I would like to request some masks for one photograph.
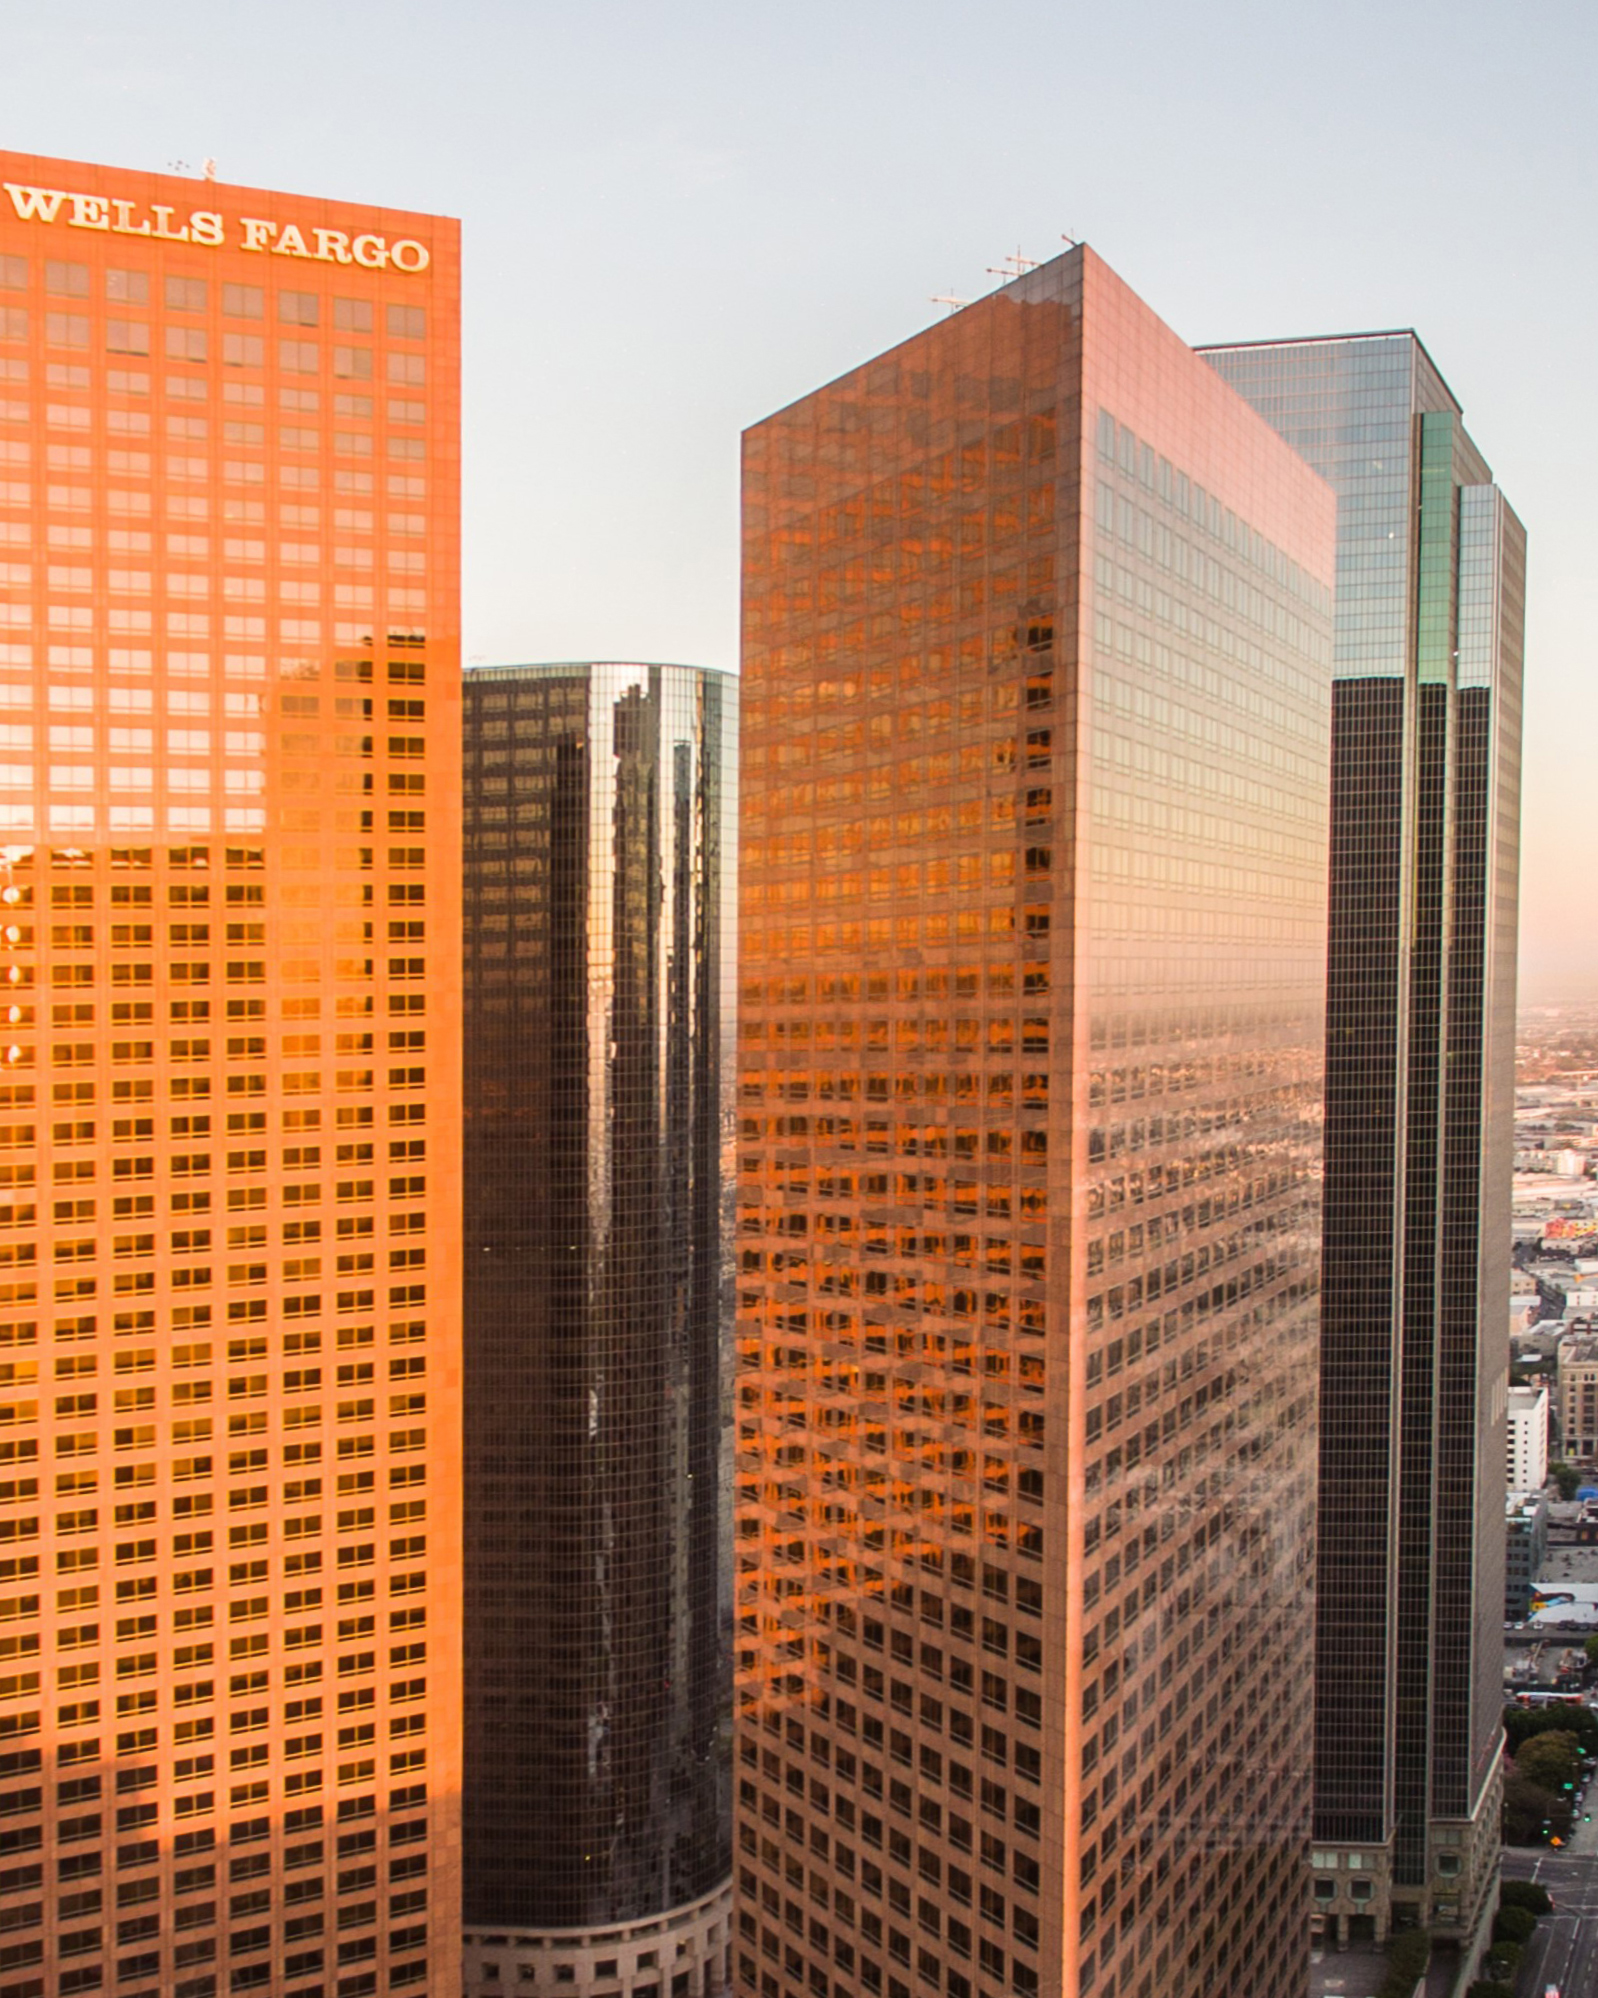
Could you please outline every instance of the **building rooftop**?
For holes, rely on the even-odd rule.
[[[1331,347],[1390,341],[1410,342],[1422,354],[1457,411],[1463,414],[1462,407],[1414,328],[1394,328],[1315,336],[1298,335],[1275,339],[1203,343],[1194,348],[1200,354],[1295,347]]]

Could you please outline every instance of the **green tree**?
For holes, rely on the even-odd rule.
[[[1560,1499],[1566,1501],[1573,1500],[1580,1483],[1580,1476],[1573,1467],[1563,1462],[1556,1462],[1549,1467],[1550,1479],[1556,1484]]]
[[[1583,1648],[1589,1666],[1598,1666],[1598,1632],[1584,1640]]]
[[[1553,1904],[1547,1889],[1537,1881],[1514,1879],[1504,1879],[1500,1885],[1499,1909],[1514,1907],[1527,1910],[1537,1916],[1549,1912]]]
[[[1493,1925],[1493,1940],[1515,1942],[1523,1945],[1534,1932],[1538,1917],[1528,1909],[1514,1906],[1500,1906]]]
[[[1505,1708],[1505,1728],[1508,1753],[1516,1757],[1522,1744],[1534,1736],[1556,1731],[1573,1734],[1583,1752],[1598,1756],[1598,1716],[1584,1706],[1553,1705],[1528,1709],[1515,1706]]]
[[[1494,1979],[1477,1979],[1472,1982],[1468,1990],[1467,1998],[1515,1998],[1513,1985]]]
[[[1486,1962],[1489,1969],[1495,1974],[1512,1979],[1518,1967],[1522,1953],[1520,1945],[1506,1941],[1493,1944],[1487,1953]]]
[[[1410,1998],[1415,1986],[1426,1971],[1430,1960],[1431,1937],[1423,1931],[1411,1930],[1397,1935],[1389,1942],[1387,1951],[1388,1969],[1376,1998]]]
[[[1569,1835],[1572,1808],[1566,1799],[1533,1783],[1512,1766],[1506,1774],[1503,1805],[1503,1837],[1508,1844],[1524,1846],[1544,1843],[1544,1827],[1562,1838]]]
[[[1552,1729],[1537,1734],[1523,1743],[1514,1756],[1516,1767],[1523,1776],[1541,1787],[1557,1793],[1575,1781],[1580,1762],[1579,1746],[1574,1734],[1562,1729]]]

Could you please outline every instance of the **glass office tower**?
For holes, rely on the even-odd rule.
[[[737,680],[688,667],[609,663],[472,670],[466,677],[467,1198],[466,1983],[473,1994],[530,1982],[538,1989],[710,1998],[726,1991],[729,1922],[731,1045]]]
[[[1522,651],[1525,535],[1462,424],[1460,408],[1415,335],[1401,332],[1208,349],[1204,357],[1332,483],[1339,495],[1328,1023],[1314,1905],[1333,1939],[1382,1938],[1391,1924],[1465,1938],[1476,1929],[1496,1874],[1501,1723],[1501,1627]]]
[[[1074,250],[757,425],[745,438],[745,699],[739,1094],[737,1988],[744,1998],[1279,1997],[1308,1977],[1307,1846],[1326,853],[1334,498],[1322,481],[1089,251]]]
[[[0,1988],[11,1998],[112,1990],[127,1998],[327,1998],[458,1990],[459,1597],[458,230],[452,221],[246,188],[9,154],[0,164],[0,971],[9,999],[0,1135],[0,1649]]]

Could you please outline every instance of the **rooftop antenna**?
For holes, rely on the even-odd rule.
[[[973,302],[968,299],[959,297],[949,294],[936,294],[930,296],[929,302],[942,304],[949,308],[949,316]]]
[[[207,157],[203,163],[203,176],[207,181],[214,182],[217,177],[217,160],[213,157]]]
[[[1031,259],[1025,256],[1018,247],[1016,252],[1004,257],[999,267],[987,267],[988,274],[1011,280],[1018,277],[1027,271],[1039,267],[1040,260]]]
[[[1080,246],[1081,239],[1073,234],[1062,232],[1060,240],[1065,244],[1068,249],[1074,249]]]

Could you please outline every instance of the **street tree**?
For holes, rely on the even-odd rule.
[[[1574,1734],[1560,1728],[1536,1734],[1516,1750],[1514,1757],[1516,1768],[1523,1777],[1549,1791],[1560,1793],[1574,1784],[1580,1765],[1580,1749]]]
[[[1504,1717],[1507,1749],[1511,1756],[1517,1756],[1522,1743],[1535,1736],[1556,1731],[1574,1735],[1582,1751],[1598,1757],[1598,1716],[1584,1706],[1556,1705],[1530,1709],[1512,1706],[1506,1708]]]
[[[1531,1846],[1543,1844],[1549,1834],[1565,1838],[1570,1832],[1572,1813],[1568,1799],[1531,1782],[1512,1764],[1507,1771],[1504,1788],[1502,1824],[1504,1841],[1512,1845]]]
[[[1554,1905],[1546,1887],[1537,1881],[1518,1879],[1504,1879],[1500,1885],[1499,1904],[1500,1909],[1512,1907],[1524,1909],[1535,1915],[1547,1914]]]

